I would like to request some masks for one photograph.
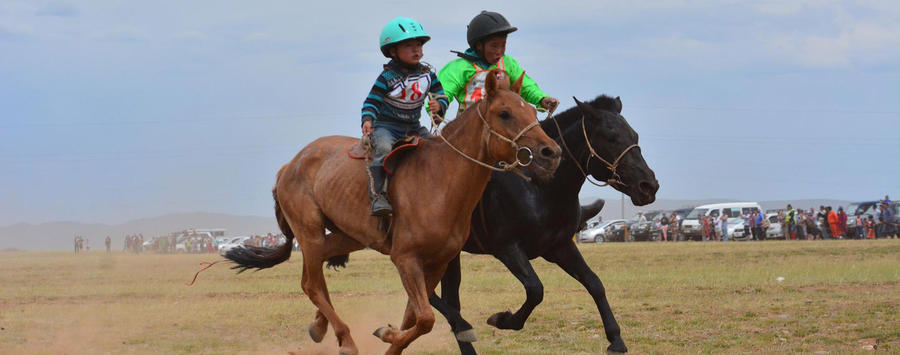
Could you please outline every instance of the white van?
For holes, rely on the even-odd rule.
[[[698,217],[703,216],[718,217],[724,214],[728,216],[730,222],[736,219],[740,219],[742,214],[750,214],[753,210],[762,211],[761,206],[755,202],[730,202],[728,203],[721,203],[704,205],[694,208],[684,219],[682,223],[682,234],[686,240],[701,240],[702,236],[702,227],[699,222]],[[743,229],[739,232],[743,235]]]

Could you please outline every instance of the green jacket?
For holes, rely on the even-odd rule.
[[[440,70],[438,77],[443,86],[444,92],[448,95],[451,102],[455,100],[459,102],[464,106],[466,93],[466,86],[470,80],[478,71],[477,66],[483,70],[490,70],[498,67],[501,63],[504,69],[510,77],[511,82],[515,82],[519,77],[523,75],[524,70],[515,59],[508,55],[504,55],[498,63],[485,67],[488,63],[480,62],[473,62],[464,58],[458,58],[450,62]],[[549,96],[538,87],[537,83],[525,74],[521,92],[521,96],[525,101],[539,107],[541,99]],[[470,49],[465,52],[472,56],[476,56],[474,50]]]

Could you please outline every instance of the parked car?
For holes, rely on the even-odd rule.
[[[778,221],[778,213],[767,213],[766,216],[770,223],[769,227],[765,230],[766,239],[784,239],[784,237],[781,224]]]
[[[864,201],[851,204],[845,210],[847,214],[847,226],[848,234],[854,237],[857,229],[856,220],[856,214],[861,214],[863,219],[866,220],[870,215],[874,215],[874,208],[872,208],[878,201]],[[877,215],[873,218],[877,219]]]
[[[744,228],[746,222],[741,218],[728,218],[728,230],[729,240],[742,241],[746,241],[751,239],[752,235],[749,230]]]
[[[587,228],[579,232],[577,237],[577,241],[582,243],[589,242],[593,242],[598,243],[606,241],[611,234],[612,230],[617,226],[624,226],[625,220],[619,219],[600,222],[597,221],[589,222]]]
[[[730,202],[728,203],[721,203],[704,205],[694,208],[682,223],[682,234],[685,239],[696,240],[701,240],[702,236],[702,227],[697,219],[701,216],[712,217],[718,217],[723,214],[727,215],[730,224],[732,219],[741,220],[741,215],[750,213],[754,210],[759,211],[763,210],[757,202]]]
[[[244,242],[251,238],[248,236],[238,236],[226,241],[223,243],[219,244],[218,249],[218,253],[224,253],[233,248],[244,245]]]
[[[656,240],[658,232],[658,229],[656,229],[655,224],[661,215],[661,211],[650,211],[643,214],[647,221],[640,222],[636,219],[633,220],[629,227],[629,236],[631,241],[645,241]]]
[[[612,229],[608,232],[605,241],[610,242],[625,242],[626,229],[635,222],[632,220],[622,220],[622,222],[614,225],[609,228]],[[630,237],[629,235],[629,240],[633,240]]]

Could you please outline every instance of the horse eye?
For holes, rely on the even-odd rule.
[[[511,116],[509,112],[507,111],[500,111],[502,112],[498,115],[502,118],[501,119],[507,120],[511,118]]]

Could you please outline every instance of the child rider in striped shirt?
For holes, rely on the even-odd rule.
[[[397,140],[413,135],[428,136],[428,130],[420,124],[421,110],[428,92],[443,96],[444,92],[436,74],[429,66],[421,63],[423,45],[431,38],[418,22],[410,18],[398,17],[389,22],[382,30],[379,43],[383,55],[391,59],[377,78],[363,105],[362,112],[362,135],[371,135],[371,141],[374,148],[374,155],[370,169],[374,182],[374,191],[369,191],[372,202],[371,216],[387,216],[393,212],[392,207],[385,197],[387,189],[386,178],[383,162]],[[445,98],[440,98],[428,105],[430,113],[443,116],[450,102]]]

